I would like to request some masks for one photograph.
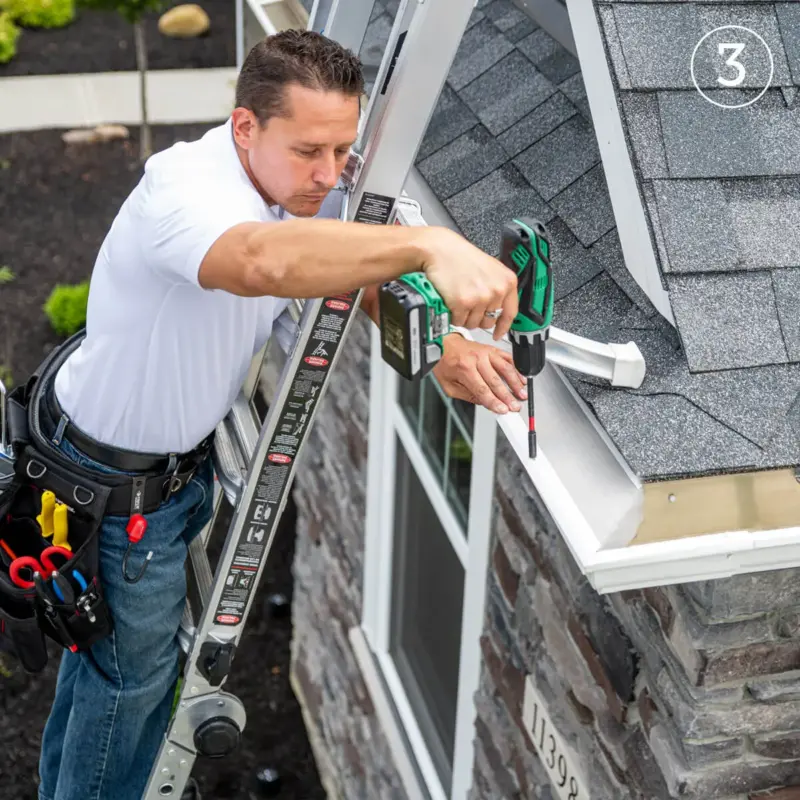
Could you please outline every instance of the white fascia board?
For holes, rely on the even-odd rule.
[[[675,322],[668,293],[663,287],[645,212],[631,161],[613,84],[593,0],[566,0],[583,79],[615,220],[626,266],[634,279],[662,315],[674,326]]]

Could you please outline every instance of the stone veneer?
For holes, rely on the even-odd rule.
[[[594,800],[685,798],[693,800],[800,800],[800,572],[789,570],[601,596],[586,581],[503,435],[499,434],[487,598],[481,644],[483,659],[477,705],[474,768],[469,800],[555,799],[544,769],[523,727],[521,715],[525,676],[530,672],[556,726],[575,751]],[[294,568],[292,680],[304,708],[320,770],[331,798],[406,798],[389,749],[348,641],[348,629],[359,622],[362,607],[364,526],[367,449],[369,321],[360,314],[320,410],[296,478],[294,496],[299,511]]]

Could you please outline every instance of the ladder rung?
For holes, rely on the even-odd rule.
[[[242,456],[240,449],[230,432],[226,417],[217,427],[214,439],[213,456],[215,469],[220,485],[232,507],[236,507],[237,503],[245,484],[245,475]]]

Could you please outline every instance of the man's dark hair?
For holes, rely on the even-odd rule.
[[[340,91],[348,95],[360,96],[365,90],[360,58],[336,42],[314,31],[291,29],[267,37],[252,48],[245,58],[237,80],[235,99],[236,107],[243,107],[253,112],[263,127],[271,117],[288,115],[285,105],[286,87],[293,82],[307,88],[324,91]]]

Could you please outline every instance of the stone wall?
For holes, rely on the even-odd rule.
[[[294,636],[292,646],[292,683],[302,705],[318,767],[331,800],[407,800],[348,639],[348,630],[360,622],[362,605],[369,370],[369,319],[358,311],[346,347],[334,373],[297,467],[293,495],[298,511],[297,539],[293,571],[294,583],[292,609]]]
[[[685,798],[689,800],[800,800],[800,614],[800,570],[786,570],[713,581],[599,596],[584,579],[529,481],[525,480],[505,439],[499,438],[491,559],[482,645],[485,658],[477,701],[476,759],[470,799],[552,797],[547,776],[524,730],[521,715],[526,673],[531,673],[558,729],[575,750],[594,800]]]

